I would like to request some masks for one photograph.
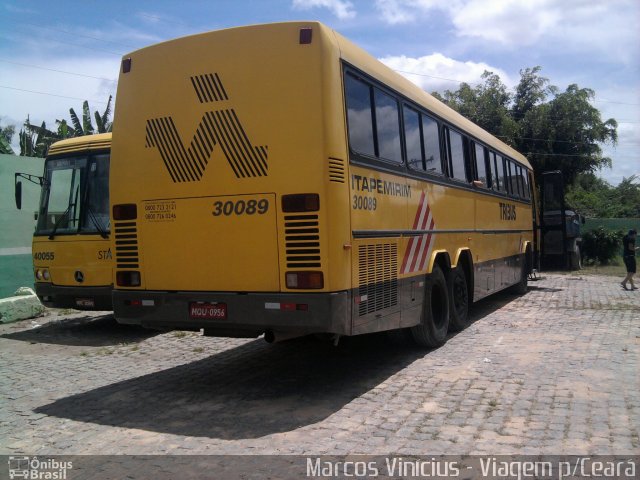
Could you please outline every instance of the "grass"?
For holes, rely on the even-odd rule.
[[[580,273],[587,274],[614,276],[621,277],[621,279],[625,276],[626,270],[621,256],[617,256],[611,260],[609,264],[604,265],[598,264],[597,261],[592,264],[583,263],[583,267]]]

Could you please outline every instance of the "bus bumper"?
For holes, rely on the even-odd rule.
[[[36,293],[43,305],[54,308],[71,308],[83,310],[95,310],[108,311],[112,310],[112,287],[108,286],[86,287],[60,286],[42,282],[35,282],[35,289]]]
[[[118,290],[113,293],[114,316],[119,323],[140,325],[144,327],[163,330],[196,330],[204,329],[204,334],[210,336],[254,338],[268,331],[293,334],[330,333],[345,335],[351,335],[351,295],[346,291],[314,294],[310,293],[252,293],[240,294],[224,292],[172,292],[146,291],[126,291]],[[192,318],[191,313],[191,306],[199,304],[224,304],[226,309],[226,319]]]

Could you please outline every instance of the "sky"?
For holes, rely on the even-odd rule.
[[[49,128],[54,128],[56,119],[69,119],[69,107],[81,113],[83,100],[87,99],[92,110],[104,110],[109,95],[115,96],[121,55],[145,46],[189,34],[243,25],[295,20],[319,20],[334,29],[427,91],[456,90],[463,81],[475,86],[486,69],[498,74],[508,87],[518,84],[520,70],[541,65],[541,74],[563,92],[571,83],[596,91],[592,104],[601,111],[603,120],[614,118],[619,122],[617,147],[603,145],[604,154],[613,159],[613,168],[600,170],[598,175],[614,185],[640,171],[640,0],[630,0],[415,0],[186,0],[181,2],[158,0],[111,0],[104,2],[0,0],[0,126],[15,124],[18,130],[28,115],[32,123],[46,122]],[[12,143],[17,150],[17,132]]]

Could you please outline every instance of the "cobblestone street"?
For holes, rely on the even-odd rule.
[[[160,333],[117,324],[111,315],[50,311],[46,317],[0,326],[0,455],[100,454],[404,454],[638,454],[640,448],[640,291],[623,291],[615,277],[545,274],[542,280],[530,283],[529,293],[521,297],[500,293],[473,306],[474,323],[437,350],[426,351],[402,344],[384,334],[342,339],[338,347],[311,337],[270,345],[259,339],[219,339],[188,332]]]

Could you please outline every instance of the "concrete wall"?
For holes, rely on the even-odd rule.
[[[12,295],[17,288],[24,286],[33,287],[33,280],[31,250],[31,244],[35,225],[34,214],[38,209],[40,194],[40,187],[23,179],[23,193],[22,210],[17,210],[15,206],[14,193],[14,173],[19,172],[40,176],[43,172],[44,159],[9,155],[0,155],[0,298]]]

